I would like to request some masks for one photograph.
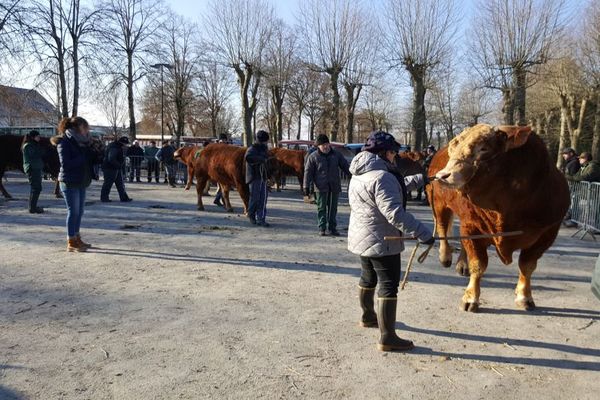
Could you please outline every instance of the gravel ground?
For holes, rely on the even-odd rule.
[[[458,305],[467,279],[439,266],[436,254],[414,268],[407,288],[399,294],[398,325],[401,335],[414,341],[418,348],[408,353],[383,353],[376,351],[377,330],[358,327],[359,310],[356,289],[359,271],[358,259],[346,251],[345,238],[317,237],[315,206],[304,204],[297,189],[272,194],[269,202],[271,229],[250,227],[241,214],[227,214],[210,203],[205,212],[195,211],[195,193],[153,184],[128,184],[133,203],[99,203],[99,183],[91,185],[82,232],[97,248],[85,254],[65,253],[64,203],[51,197],[51,183],[45,182],[41,203],[48,213],[32,216],[25,210],[28,187],[22,175],[10,173],[6,188],[18,199],[0,202],[0,399],[283,399],[291,398],[356,399],[507,399],[525,396],[532,399],[597,399],[600,392],[600,303],[590,292],[590,277],[600,247],[590,240],[571,239],[572,229],[562,230],[556,243],[541,261],[532,281],[537,310],[529,313],[513,308],[513,293],[518,274],[516,266],[504,267],[494,254],[482,285],[481,308],[477,315],[460,311]],[[350,210],[343,195],[339,221],[345,234]],[[431,225],[430,209],[410,204],[411,211]],[[234,192],[232,199],[238,213],[242,204]],[[409,248],[402,258],[406,264]]]

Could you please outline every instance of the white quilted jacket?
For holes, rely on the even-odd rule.
[[[404,235],[411,235],[423,241],[428,240],[432,235],[431,231],[411,214],[403,209],[403,199],[401,189],[396,177],[388,171],[387,163],[376,155],[363,150],[353,160],[349,169],[352,175],[348,191],[351,210],[348,237],[348,250],[353,253],[365,257],[379,257],[396,254],[404,250],[403,241],[384,241],[384,236],[398,236],[402,231]],[[405,181],[408,190],[422,185],[424,178],[420,175],[406,177]]]

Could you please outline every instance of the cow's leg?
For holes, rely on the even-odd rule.
[[[468,259],[470,276],[469,283],[462,298],[461,306],[460,308],[465,311],[477,312],[479,307],[480,289],[480,281],[486,269],[487,269],[488,261],[487,249],[489,242],[485,240],[465,240],[463,243]],[[465,235],[477,234],[473,232],[469,232],[461,229],[461,233]]]
[[[453,223],[453,212],[449,208],[441,207],[438,209],[434,210],[436,220],[437,234],[440,237],[447,237],[451,235]],[[439,260],[443,267],[447,268],[452,265],[452,255],[453,249],[447,240],[440,240]]]
[[[303,174],[297,176],[299,181],[300,190],[302,194],[304,194],[303,179]]]
[[[1,191],[3,196],[7,199],[11,199],[13,198],[6,190],[3,184],[5,170],[1,168],[0,173],[0,191]]]
[[[62,192],[60,190],[60,185],[58,180],[57,179],[53,182],[55,182],[54,193],[56,198],[63,198]]]
[[[231,188],[227,185],[221,185],[222,194],[224,205],[225,208],[227,212],[232,212],[234,211],[230,201],[230,194]]]
[[[204,211],[204,208],[202,200],[203,192],[205,186],[209,178],[201,176],[200,177],[197,173],[196,180],[197,202],[197,209],[200,211]]]
[[[193,166],[189,165],[187,165],[188,176],[188,180],[187,181],[184,189],[189,191],[193,183],[194,170]]]
[[[241,198],[243,202],[244,211],[244,215],[247,215],[248,211],[249,199],[249,186],[244,183],[238,183],[236,187],[239,195]]]
[[[469,271],[467,254],[465,249],[462,245],[461,248],[460,254],[457,261],[456,270],[459,275],[465,276],[469,276]]]
[[[547,230],[533,245],[526,249],[522,249],[519,256],[519,271],[520,269],[519,279],[515,291],[515,303],[517,307],[529,311],[536,308],[531,291],[531,276],[537,266],[537,262],[548,248],[552,245],[560,228],[560,224],[557,225]]]

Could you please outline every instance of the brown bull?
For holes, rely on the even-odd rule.
[[[281,191],[280,187],[281,187],[282,178],[289,176],[296,176],[300,183],[301,194],[303,193],[304,167],[304,161],[306,152],[302,150],[292,150],[280,148],[272,148],[269,152],[271,156],[275,157],[278,163],[278,167],[274,172],[274,178],[277,188],[277,192]]]
[[[174,158],[185,165],[186,165],[187,169],[187,174],[188,178],[185,186],[185,190],[189,190],[193,184],[194,172],[194,165],[195,161],[200,155],[204,148],[200,146],[185,146],[187,147],[182,147],[176,150],[174,154]]]
[[[15,135],[0,135],[0,191],[6,199],[11,199],[12,197],[3,186],[3,177],[6,170],[14,169],[23,172],[23,157],[21,149],[23,140],[23,136]],[[60,168],[60,164],[56,148],[51,144],[49,139],[45,137],[41,137],[39,144],[45,150],[44,161],[44,172],[48,173],[55,182],[55,186],[54,193],[57,198],[62,198],[57,179]]]
[[[229,212],[233,211],[229,198],[230,187],[236,188],[243,202],[244,208],[244,213],[246,213],[249,200],[249,191],[248,186],[245,182],[245,164],[244,159],[246,148],[223,144],[211,144],[201,151],[200,157],[194,159],[193,170],[197,181],[196,185],[198,198],[197,205],[198,210],[204,210],[202,199],[202,195],[205,187],[209,180],[217,182],[221,187],[226,210]]]
[[[542,140],[527,127],[504,126],[496,128],[485,124],[479,124],[464,131],[436,154],[429,169],[429,175],[438,178],[427,189],[437,226],[438,236],[451,235],[453,215],[460,219],[460,235],[471,235],[518,231],[523,231],[522,235],[487,239],[463,240],[470,278],[462,300],[462,309],[470,311],[478,311],[480,292],[480,282],[488,264],[487,247],[493,244],[502,262],[507,265],[512,262],[514,251],[521,250],[518,261],[520,273],[516,289],[516,306],[531,311],[535,306],[531,291],[531,276],[537,265],[538,261],[555,240],[563,218],[569,206],[569,193],[566,180],[555,167]],[[452,264],[452,250],[446,241],[441,241],[439,259],[443,266],[448,267]]]

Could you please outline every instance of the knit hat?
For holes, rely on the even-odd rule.
[[[401,146],[395,139],[392,135],[386,132],[382,131],[377,131],[370,134],[365,145],[363,146],[362,150],[370,152],[376,154],[382,151],[393,151],[397,152],[400,150]]]
[[[131,142],[129,142],[129,138],[125,136],[122,137],[117,140],[117,142],[123,145],[127,145]]]
[[[267,134],[267,132],[263,130],[259,130],[256,134],[256,140],[260,142],[268,142],[270,137],[268,132]]]
[[[316,139],[315,141],[315,145],[318,146],[323,144],[330,143],[328,136],[324,134],[319,134]]]

